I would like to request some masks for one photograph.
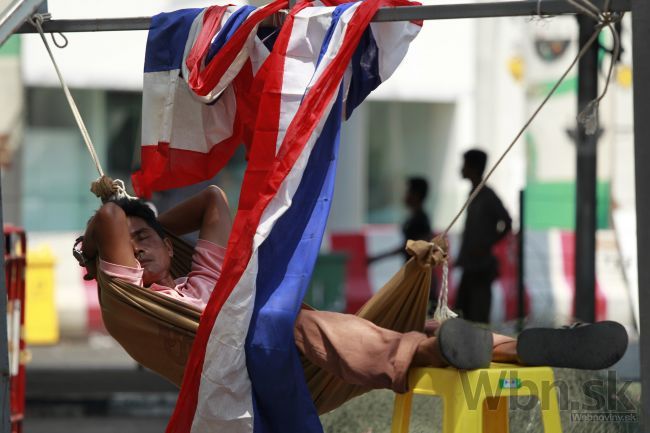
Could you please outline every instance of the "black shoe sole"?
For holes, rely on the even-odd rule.
[[[452,366],[464,370],[470,370],[489,367],[492,356],[493,339],[491,331],[477,327],[462,319],[455,318],[444,321],[440,327],[437,334],[439,347],[442,355],[447,362]]]
[[[628,338],[625,328],[617,322],[606,321],[592,324],[565,329],[533,328],[522,331],[518,338],[517,347],[517,355],[523,364],[533,366],[544,366],[592,370],[597,370],[610,367],[622,358],[627,348]]]

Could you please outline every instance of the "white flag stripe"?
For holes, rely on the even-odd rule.
[[[408,45],[417,35],[421,28],[417,25],[407,21],[405,22],[372,22],[370,26],[378,48],[379,66],[379,73],[382,82],[387,80],[397,68],[405,56],[408,49]]]
[[[244,344],[248,330],[255,299],[255,288],[257,272],[257,255],[259,247],[268,237],[274,225],[291,206],[292,198],[300,183],[310,155],[326,121],[334,101],[332,98],[326,111],[302,152],[278,191],[263,213],[254,241],[252,257],[244,274],[219,313],[208,340],[202,375],[203,379],[199,388],[199,396],[195,419],[192,428],[192,433],[211,432],[216,425],[228,425],[228,431],[235,433],[251,433],[253,430],[251,386],[246,367],[246,361]],[[232,396],[241,396],[240,402],[235,403]],[[232,424],[227,421],[233,419],[242,420]]]
[[[331,14],[334,8],[323,8],[307,7],[295,15],[292,30],[292,35],[287,47],[285,61],[285,73],[282,84],[282,94],[280,112],[280,118],[276,143],[276,154],[283,141],[288,127],[300,106],[305,94],[306,89],[314,73],[323,41],[331,20]]]
[[[215,322],[208,342],[209,352],[205,356],[203,376],[209,380],[201,381],[197,411],[201,415],[196,419],[192,429],[193,433],[203,432],[202,428],[214,425],[215,417],[228,419],[241,418],[252,412],[252,400],[249,407],[243,404],[232,408],[234,412],[224,412],[230,398],[222,396],[225,390],[238,390],[242,392],[250,387],[250,381],[246,369],[246,359],[243,345],[248,329],[254,304],[254,295],[246,296],[255,292],[255,280],[257,272],[257,258],[258,248],[268,237],[274,225],[291,206],[293,196],[299,185],[313,148],[327,119],[335,98],[328,102],[328,107],[291,170],[274,197],[263,213],[255,235],[251,260],[243,276],[222,308]],[[303,63],[285,62],[285,78],[292,67],[307,68],[311,63],[314,67],[321,49],[304,51],[308,48],[294,43],[292,52],[287,51],[287,58],[291,54],[309,54],[313,64],[308,61]],[[305,14],[320,24],[320,33],[323,38],[328,26],[322,24],[322,13]],[[298,36],[307,27],[314,29],[314,23],[302,17],[297,22],[304,23],[296,28]],[[249,424],[237,422],[237,433],[252,432],[253,419]],[[301,91],[293,81],[288,87],[293,93],[305,94],[306,86]],[[281,118],[281,122],[291,123],[295,112],[289,117]],[[227,354],[219,355],[225,343],[229,346],[226,350]],[[280,123],[280,130],[286,130],[289,125]],[[242,345],[235,347],[234,341],[241,341]],[[303,86],[307,85],[310,80],[303,80]],[[328,63],[330,56],[321,63]],[[250,424],[251,430],[246,430]]]

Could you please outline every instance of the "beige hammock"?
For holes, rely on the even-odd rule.
[[[104,323],[108,331],[136,361],[180,386],[184,369],[199,323],[201,313],[198,309],[144,288],[98,273],[99,296]],[[409,241],[406,248],[413,257],[395,274],[387,284],[366,303],[356,315],[366,319],[382,327],[400,332],[423,331],[430,287],[432,266],[443,261],[442,253],[435,250],[433,244],[423,241]],[[371,389],[349,384],[316,366],[303,357],[303,365],[308,386],[319,415],[332,410],[349,400]],[[193,248],[178,237],[171,236],[174,246],[174,257],[172,263],[172,274],[175,278],[189,274]]]

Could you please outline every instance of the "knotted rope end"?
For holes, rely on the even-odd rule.
[[[119,179],[114,180],[108,176],[103,175],[91,184],[90,191],[98,197],[104,203],[110,200],[124,198],[135,199],[135,197],[130,196],[126,191],[123,181]]]

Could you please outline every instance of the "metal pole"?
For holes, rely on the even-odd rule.
[[[14,33],[16,29],[22,25],[25,21],[27,19],[38,10],[43,0],[16,0],[0,13],[0,46],[4,43],[6,39]]]
[[[10,376],[8,347],[7,318],[7,300],[8,292],[6,284],[5,263],[4,257],[5,251],[8,247],[3,239],[4,246],[0,255],[0,313],[0,331],[0,432],[5,433],[10,433],[11,429],[10,412]],[[2,189],[0,184],[0,228],[3,228],[2,201]]]
[[[524,321],[526,313],[525,310],[525,288],[524,284],[525,276],[525,254],[524,250],[525,242],[524,240],[525,236],[525,190],[521,189],[519,196],[519,210],[520,218],[518,242],[518,278],[517,282],[518,292],[518,330],[520,333],[523,329]]]
[[[576,188],[575,261],[575,290],[574,309],[576,318],[585,322],[595,322],[595,244],[596,216],[597,144],[598,134],[586,135],[584,125],[578,124],[576,145],[577,157]],[[588,103],[597,97],[598,87],[598,44],[593,44],[579,62],[578,69],[578,112],[582,111]],[[579,46],[582,47],[593,34],[595,21],[585,16],[578,16],[579,32]]]
[[[638,287],[639,303],[640,363],[641,387],[642,427],[640,431],[648,431],[650,427],[650,315],[650,268],[648,264],[650,257],[650,139],[650,123],[647,118],[650,111],[650,63],[650,3],[646,0],[632,0],[633,81],[635,162],[637,242]]]
[[[565,0],[544,0],[541,5],[541,10],[537,8],[538,1],[516,1],[500,2],[411,6],[397,7],[380,9],[373,18],[375,22],[421,20],[432,20],[478,18],[489,18],[515,16],[535,16],[541,13],[545,15],[557,15],[574,14],[578,11]],[[45,32],[83,32],[148,30],[151,22],[151,17],[130,17],[124,18],[61,20],[54,20],[43,22],[43,28]],[[610,11],[630,11],[630,0],[610,0]],[[15,33],[36,33],[35,27],[27,23],[19,28]],[[593,4],[600,8],[604,7],[605,0],[593,0]]]

